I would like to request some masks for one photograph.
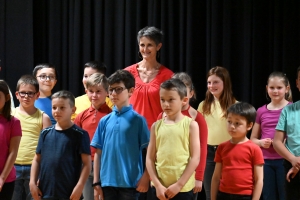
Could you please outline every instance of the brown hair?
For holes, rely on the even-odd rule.
[[[210,69],[207,74],[207,80],[209,76],[215,75],[219,77],[223,82],[223,91],[219,98],[220,105],[223,112],[224,113],[223,117],[227,116],[226,115],[227,110],[230,106],[236,102],[236,100],[233,94],[232,90],[232,86],[229,73],[227,69],[223,67],[219,66]],[[214,102],[214,97],[208,89],[207,88],[206,95],[203,105],[203,115],[210,115],[211,113],[211,106]]]
[[[11,101],[10,97],[9,88],[7,84],[4,80],[0,80],[0,90],[5,96],[5,102],[2,112],[3,117],[5,117],[9,122],[12,116],[11,115]]]

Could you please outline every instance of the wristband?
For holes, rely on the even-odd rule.
[[[97,185],[101,186],[101,181],[95,183],[94,184],[93,182],[92,187],[98,186]]]

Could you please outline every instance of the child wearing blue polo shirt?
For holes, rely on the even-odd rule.
[[[130,200],[137,200],[139,196],[139,192],[145,192],[148,190],[149,176],[146,170],[143,174],[142,150],[148,146],[149,140],[149,132],[145,118],[138,114],[129,103],[129,99],[133,92],[135,84],[135,80],[129,71],[122,70],[118,70],[108,78],[109,88],[109,96],[114,105],[112,113],[105,116],[101,119],[92,140],[91,145],[97,149],[94,158],[94,181],[93,185],[94,189],[94,197],[107,200],[123,199]]]

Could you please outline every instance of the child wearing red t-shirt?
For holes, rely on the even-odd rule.
[[[241,199],[246,200],[259,200],[261,194],[263,183],[263,169],[264,159],[260,148],[246,137],[248,131],[250,131],[255,120],[256,114],[255,108],[248,103],[240,102],[229,107],[227,111],[227,129],[232,138],[228,141],[220,144],[217,149],[215,159],[216,164],[211,185],[211,200],[228,200],[233,199],[237,200]]]

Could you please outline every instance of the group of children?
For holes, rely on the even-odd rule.
[[[232,93],[230,77],[228,71],[222,67],[214,67],[208,73],[206,98],[199,106],[198,111],[189,106],[189,101],[194,95],[193,85],[189,76],[185,73],[178,73],[160,85],[160,103],[163,111],[149,130],[146,119],[135,111],[129,101],[135,86],[135,80],[132,74],[125,70],[118,70],[108,78],[105,77],[105,66],[90,62],[85,65],[83,81],[86,94],[75,99],[72,93],[65,90],[50,94],[56,82],[56,71],[54,66],[45,64],[39,65],[34,69],[33,76],[29,75],[22,76],[17,83],[16,96],[20,103],[16,109],[12,110],[8,86],[4,81],[0,80],[0,145],[2,150],[0,154],[0,199],[46,199],[57,200],[74,199],[137,200],[140,193],[148,191],[150,180],[154,199],[193,200],[195,192],[200,192],[204,183],[207,199],[229,200],[234,199],[259,199],[262,193],[263,199],[300,199],[299,185],[300,153],[297,121],[300,117],[299,111],[299,102],[292,104],[290,85],[286,76],[279,72],[272,73],[268,79],[266,90],[271,102],[256,110],[250,104],[236,101]],[[146,169],[144,165],[141,152],[147,147]],[[297,85],[300,90],[300,69],[297,70]],[[253,128],[250,140],[245,136]],[[80,107],[80,112],[75,110]]]

